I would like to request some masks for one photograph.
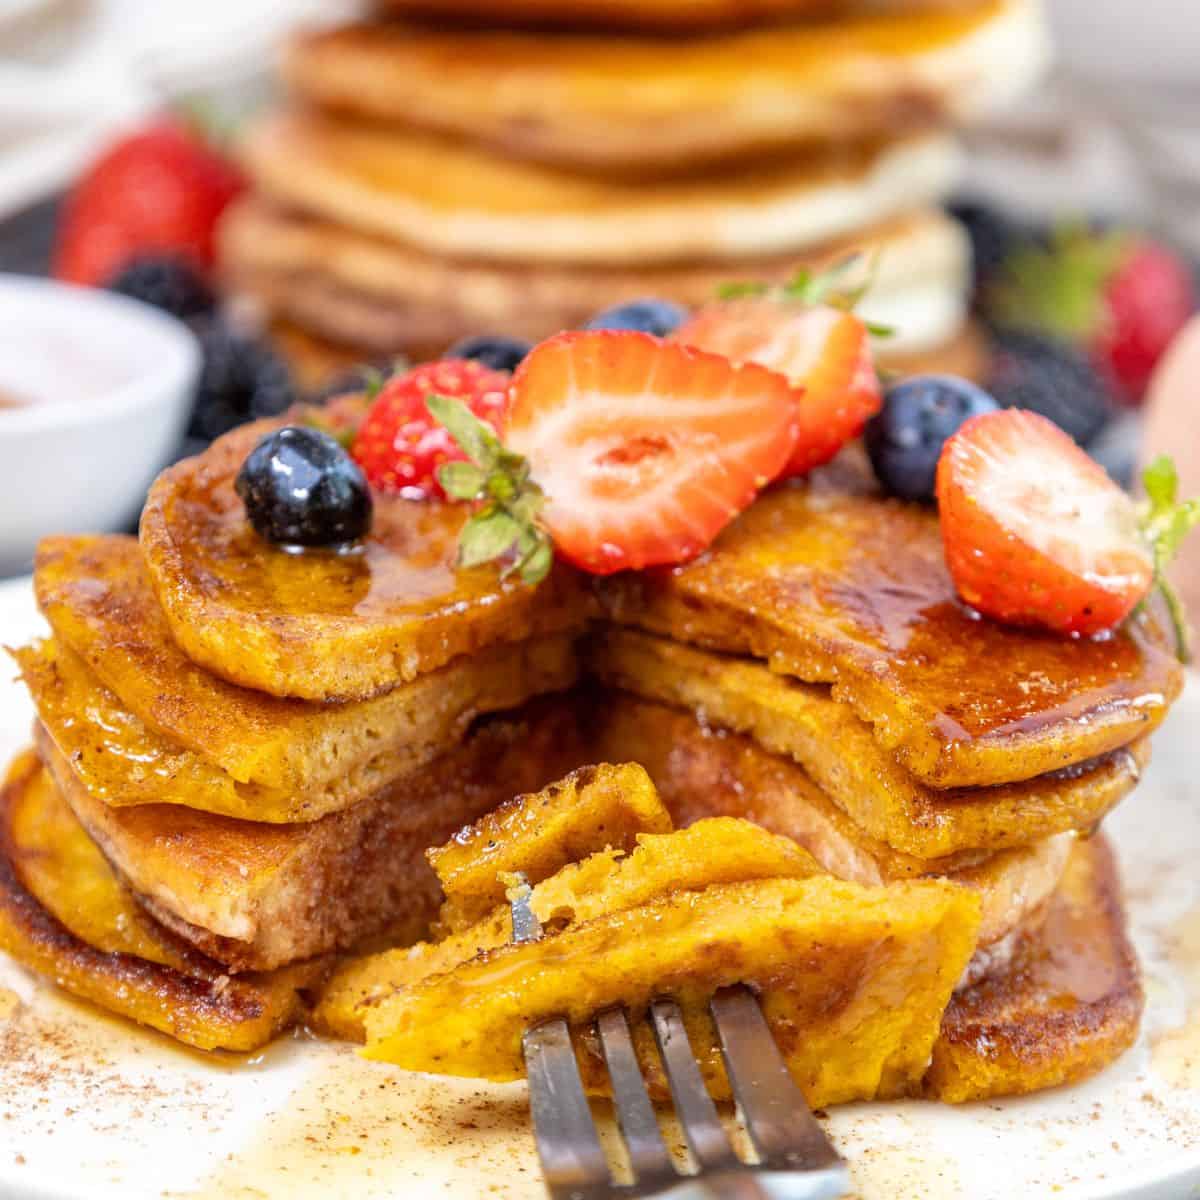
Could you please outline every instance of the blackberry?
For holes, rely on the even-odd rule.
[[[1006,330],[994,334],[989,389],[1001,407],[1028,409],[1047,417],[1082,445],[1086,445],[1109,420],[1113,405],[1106,385],[1084,355],[1070,345],[1052,337],[1030,331]]]
[[[126,264],[106,285],[109,290],[143,302],[183,320],[189,320],[211,312],[215,304],[215,297],[202,275],[186,258],[177,255],[138,256]]]
[[[949,212],[965,229],[970,240],[972,255],[972,293],[974,306],[984,308],[986,288],[1003,274],[1008,259],[1015,248],[1038,237],[1035,230],[985,204],[971,201],[963,201],[949,205]]]
[[[188,432],[189,436],[211,440],[248,421],[280,415],[299,399],[289,368],[279,354],[264,341],[236,332],[220,320],[214,320],[199,333],[203,354],[203,367]]]
[[[533,347],[531,342],[498,335],[480,335],[462,339],[450,347],[442,357],[449,359],[459,358],[477,361],[494,370],[513,372]]]

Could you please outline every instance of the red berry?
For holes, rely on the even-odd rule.
[[[1091,349],[1098,365],[1114,380],[1119,398],[1136,403],[1143,399],[1155,366],[1196,309],[1197,300],[1190,271],[1171,251],[1150,241],[1136,241],[1105,285],[1106,316],[1092,340]]]
[[[1050,421],[1026,410],[1008,409],[979,415],[966,422],[944,447],[937,471],[937,494],[946,562],[961,599],[981,612],[1005,623],[1039,626],[1064,634],[1092,635],[1118,626],[1149,591],[1154,578],[1152,556],[1141,534],[1134,502],[1064,433]]]
[[[796,395],[783,376],[751,363],[740,367],[717,355],[636,332],[598,331],[560,334],[535,348],[515,372],[505,445],[528,460],[533,478],[547,494],[541,518],[561,556],[595,574],[681,562],[699,554],[786,464],[796,443]]]
[[[431,393],[463,400],[475,415],[501,433],[508,403],[509,374],[496,371],[470,360],[450,359],[425,364],[390,379],[377,396],[358,430],[351,451],[372,486],[378,491],[402,495],[410,499],[445,498],[436,476],[437,467],[448,461],[465,461],[466,457],[448,431],[432,417],[425,402]]]
[[[181,124],[165,119],[117,142],[83,175],[67,200],[55,254],[54,274],[63,280],[88,285],[104,284],[132,259],[165,252],[184,257],[206,270],[214,264],[217,221],[228,204],[244,187],[244,178],[234,165]]]
[[[799,434],[795,450],[781,473],[784,478],[802,475],[832,459],[845,444],[860,435],[867,420],[881,408],[881,390],[873,361],[868,330],[855,314],[826,305],[815,305],[764,295],[716,304],[700,311],[672,335],[672,339],[723,355],[736,362],[759,363],[787,377],[799,393]]]

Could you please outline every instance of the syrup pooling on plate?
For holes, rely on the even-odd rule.
[[[671,634],[676,638],[770,659],[776,669],[803,679],[834,684],[835,696],[851,704],[910,770],[936,786],[981,785],[1025,779],[1122,746],[1157,724],[1182,684],[1178,664],[1140,620],[1102,640],[1073,640],[981,620],[957,600],[943,558],[936,513],[890,500],[786,487],[764,495],[695,562],[639,579],[623,578],[606,589],[606,603],[617,619]]]

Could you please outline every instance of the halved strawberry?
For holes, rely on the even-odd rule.
[[[782,468],[796,445],[796,402],[785,378],[756,365],[736,366],[722,357],[638,333],[591,332],[562,334],[536,347],[515,373],[505,444],[528,460],[532,474],[547,496],[542,519],[562,556],[593,573],[682,562],[700,553]]]
[[[551,549],[592,574],[682,562],[700,553],[782,468],[796,443],[795,393],[784,378],[756,365],[736,366],[723,358],[636,332],[597,331],[560,334],[535,348],[514,373],[504,445],[462,406],[439,396],[429,400],[430,411],[450,430],[471,461],[443,465],[437,475],[448,495],[484,503],[462,534],[459,562],[468,566],[502,557],[528,581],[536,581],[550,568]]]
[[[800,393],[797,444],[780,477],[800,476],[832,459],[846,443],[860,435],[867,420],[881,407],[881,390],[874,364],[868,327],[849,310],[826,304],[813,304],[768,292],[718,303],[701,310],[672,335],[672,340],[720,354],[738,363],[757,363],[786,376]]]
[[[1136,505],[1074,441],[1046,418],[1028,411],[1011,409],[982,414],[967,421],[945,446],[938,466],[937,491],[946,564],[962,599],[981,612],[1006,623],[1041,626],[1064,634],[1092,635],[1117,627],[1149,592],[1155,576],[1154,558],[1141,530]]]

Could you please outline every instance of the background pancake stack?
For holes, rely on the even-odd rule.
[[[789,279],[800,266],[825,266],[859,250],[874,281],[862,312],[897,331],[881,352],[891,367],[982,373],[983,351],[968,322],[969,250],[964,233],[939,207],[956,184],[961,158],[952,130],[1033,86],[1049,56],[1037,0],[949,0],[916,4],[887,0],[660,0],[649,4],[594,0],[568,6],[541,0],[391,0],[367,23],[299,36],[284,55],[287,102],[249,128],[241,149],[255,188],[225,219],[222,267],[233,291],[254,303],[311,376],[351,361],[437,354],[461,337],[490,332],[537,339],[580,324],[613,303],[650,296],[700,305],[725,281]]]

